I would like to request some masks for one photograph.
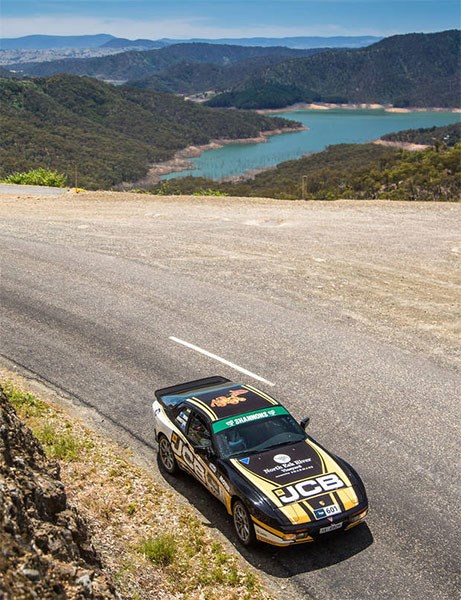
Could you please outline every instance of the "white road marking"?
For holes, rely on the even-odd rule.
[[[218,361],[236,370],[268,385],[274,386],[275,384],[262,377],[231,362],[219,356],[209,352],[195,345],[172,336],[170,336],[169,339],[188,348],[196,351],[208,357]]]

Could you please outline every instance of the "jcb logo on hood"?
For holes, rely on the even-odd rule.
[[[291,503],[320,494],[333,491],[340,488],[345,487],[345,483],[340,479],[338,475],[334,473],[329,474],[305,480],[292,485],[285,486],[274,491],[282,503],[287,504]]]

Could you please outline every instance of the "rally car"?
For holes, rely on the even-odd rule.
[[[364,485],[355,470],[342,459],[330,453],[305,433],[308,418],[298,424],[287,409],[267,394],[251,386],[233,382],[223,377],[215,376],[157,390],[153,408],[160,466],[169,474],[174,474],[180,468],[194,475],[211,493],[222,501],[232,518],[238,538],[245,545],[249,546],[257,540],[278,546],[283,546],[314,541],[336,530],[347,530],[361,523],[366,518],[368,503]]]

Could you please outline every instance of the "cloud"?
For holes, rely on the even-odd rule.
[[[358,28],[354,30],[334,24],[327,24],[304,26],[279,26],[271,25],[228,27],[218,27],[204,18],[170,19],[138,21],[133,19],[80,17],[57,16],[55,17],[31,17],[27,18],[7,17],[2,19],[2,29],[0,36],[11,38],[40,34],[45,35],[86,35],[104,33],[131,39],[141,38],[152,39],[157,39],[165,37],[183,39],[200,37],[207,38],[281,37],[300,36],[375,35],[391,35],[397,31],[375,31],[370,28]]]

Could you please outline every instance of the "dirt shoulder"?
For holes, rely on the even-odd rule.
[[[118,255],[192,276],[195,281],[218,281],[225,288],[251,293],[288,307],[295,304],[324,319],[337,321],[456,368],[461,368],[459,340],[461,330],[459,301],[461,285],[461,204],[376,201],[287,201],[241,198],[172,197],[110,192],[71,192],[59,198],[21,198],[4,196],[0,198],[1,231],[5,235],[24,237],[30,240],[59,242],[112,255]]]

